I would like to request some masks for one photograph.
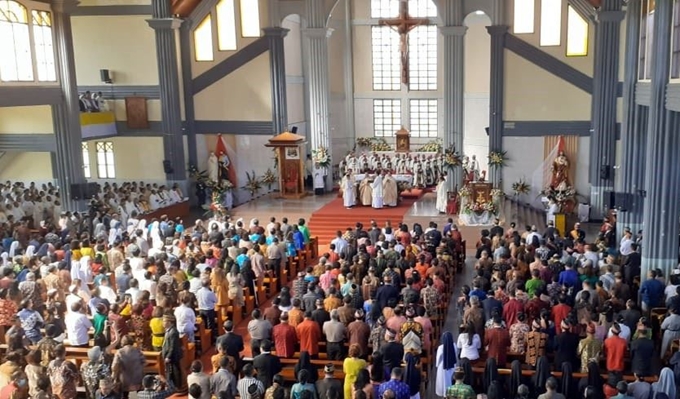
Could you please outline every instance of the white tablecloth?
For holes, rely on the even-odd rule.
[[[459,224],[467,226],[488,226],[493,224],[494,220],[497,216],[496,214],[486,211],[480,214],[478,214],[473,212],[471,213],[460,212],[458,218]]]
[[[407,174],[392,174],[392,177],[398,182],[407,182],[408,184],[412,184],[413,182],[413,175]],[[366,174],[356,174],[355,177],[356,182],[359,183],[366,177]]]

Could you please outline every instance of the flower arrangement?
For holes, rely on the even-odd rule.
[[[493,151],[489,153],[488,158],[488,162],[490,166],[494,166],[499,167],[504,166],[507,160],[507,151]]]
[[[317,167],[322,168],[326,168],[330,166],[331,162],[331,158],[329,153],[328,148],[321,146],[316,149],[312,150],[312,160]]]
[[[469,202],[464,205],[463,211],[468,214],[473,213],[479,213],[488,212],[494,214],[496,213],[496,205],[491,202],[478,203],[476,202]]]
[[[463,186],[463,187],[459,189],[458,193],[461,198],[466,198],[470,197],[471,193],[471,192],[468,186],[466,185]]]
[[[531,186],[523,179],[523,178],[512,184],[512,189],[515,194],[515,195],[528,194],[530,191]]]
[[[271,190],[271,185],[277,181],[277,177],[276,176],[272,171],[271,169],[267,169],[267,170],[263,176],[261,177],[260,181],[262,184],[266,184],[268,188],[268,190]]]
[[[371,146],[373,138],[365,137],[360,137],[356,139],[356,146],[359,147],[367,148]]]
[[[230,180],[226,179],[222,179],[221,183],[220,181],[220,185],[224,190],[225,191],[231,191],[235,187],[233,183]]]
[[[415,150],[415,152],[437,152],[437,153],[441,152],[443,148],[442,141],[440,138],[438,138],[428,142],[423,146]]]
[[[500,189],[494,188],[496,189],[492,189],[490,193],[491,198],[495,199],[498,198],[502,197],[504,194],[502,190]]]
[[[261,188],[261,182],[257,177],[254,171],[252,171],[252,174],[246,171],[247,179],[247,183],[242,187],[250,192],[251,196],[254,196]]]
[[[207,188],[214,194],[220,195],[226,191],[230,191],[234,188],[234,184],[229,180],[224,178],[217,182],[211,180],[208,176],[208,171],[200,171],[194,164],[190,164],[188,168],[188,172],[190,177],[198,183],[201,184]]]
[[[397,188],[398,194],[399,194],[406,191],[411,191],[412,187],[412,186],[409,182],[403,181],[398,181],[397,184]]]
[[[447,167],[449,170],[462,165],[462,158],[460,154],[455,150],[455,146],[451,145],[444,152],[444,162],[443,166]]]
[[[384,138],[372,138],[370,147],[372,152],[387,151],[392,151],[392,148],[387,142]]]

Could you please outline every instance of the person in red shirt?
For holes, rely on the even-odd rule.
[[[484,335],[484,344],[486,348],[488,357],[496,359],[498,365],[502,367],[506,364],[508,348],[510,345],[510,339],[508,330],[502,327],[502,320],[500,316],[496,316],[493,320],[493,326],[489,329],[487,329]]]
[[[28,398],[28,380],[26,375],[22,370],[18,370],[13,372],[11,376],[11,381],[4,387],[0,391],[0,399],[23,398]]]
[[[294,357],[295,349],[295,345],[298,341],[296,329],[288,323],[288,314],[284,312],[280,317],[280,323],[274,326],[272,332],[276,353],[277,356],[284,358],[290,358]]]
[[[606,357],[606,365],[609,372],[623,372],[624,368],[624,359],[627,347],[627,341],[619,336],[621,329],[618,323],[615,323],[611,328],[612,336],[608,338],[604,341],[604,350]]]
[[[313,357],[317,356],[319,352],[319,343],[323,337],[318,323],[312,320],[312,312],[308,310],[305,313],[303,322],[296,327],[297,336],[300,343],[300,351],[302,352],[306,351]]]
[[[505,320],[508,330],[514,324],[518,322],[518,317],[519,313],[524,312],[524,304],[520,301],[516,299],[514,290],[509,291],[509,299],[507,303],[503,306],[503,319]],[[505,364],[500,362],[499,362],[499,364]]]
[[[553,321],[555,326],[561,326],[563,320],[567,319],[568,316],[572,309],[567,303],[566,305],[567,297],[563,294],[558,297],[559,304],[552,308]],[[562,330],[558,330],[557,333],[558,334],[562,333]]]

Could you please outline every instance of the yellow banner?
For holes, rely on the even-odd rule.
[[[115,124],[115,114],[112,112],[91,112],[93,113],[85,112],[81,112],[80,115],[80,122],[81,126],[93,125],[106,124]]]

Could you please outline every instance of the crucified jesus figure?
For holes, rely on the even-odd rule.
[[[383,26],[388,26],[395,30],[400,36],[400,54],[402,71],[401,74],[401,79],[402,83],[408,86],[409,80],[409,65],[408,34],[411,30],[420,25],[424,25],[430,22],[428,18],[414,18],[409,15],[409,11],[408,0],[400,0],[399,13],[398,18],[382,19],[378,22]]]

